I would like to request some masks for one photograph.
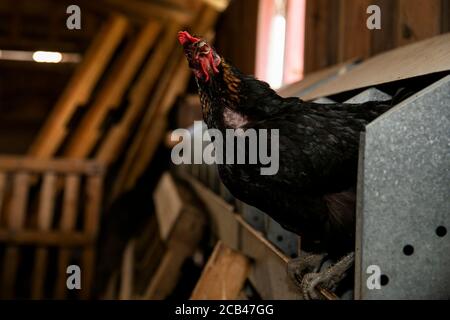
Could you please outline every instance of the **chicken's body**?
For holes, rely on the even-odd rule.
[[[232,194],[237,198],[264,211],[285,228],[300,235],[302,240],[302,250],[317,253],[327,252],[335,257],[339,257],[354,250],[356,182],[360,133],[364,130],[366,125],[391,107],[390,102],[370,102],[363,104],[320,104],[305,102],[297,98],[282,98],[265,83],[250,76],[244,75],[220,57],[202,40],[181,32],[179,36],[191,68],[194,72],[198,86],[204,119],[209,129],[217,129],[224,133],[228,129],[273,129],[279,129],[279,171],[273,175],[261,175],[261,164],[218,164],[218,170],[222,181]]]
[[[266,84],[250,76],[244,76],[235,68],[222,61],[219,72],[207,82],[197,79],[202,104],[204,119],[208,127],[221,130],[236,129],[235,123],[229,120],[229,113],[242,120],[237,122],[242,129],[279,129],[279,171],[274,175],[261,175],[260,171],[261,165],[237,164],[218,164],[221,180],[235,197],[267,213],[284,227],[302,236],[303,246],[311,251],[323,250],[338,255],[348,252],[352,249],[354,228],[356,175],[357,171],[359,138],[366,124],[391,107],[385,103],[368,103],[359,105],[347,104],[324,104],[308,103],[296,98],[281,98]]]

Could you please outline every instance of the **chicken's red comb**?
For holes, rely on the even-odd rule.
[[[184,46],[187,43],[194,43],[200,41],[200,39],[190,35],[187,31],[181,31],[179,32],[178,33],[178,39],[180,43]]]

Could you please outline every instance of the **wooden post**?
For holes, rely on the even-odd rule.
[[[24,225],[26,213],[26,206],[28,202],[29,183],[30,175],[24,172],[18,172],[14,178],[13,193],[7,218],[7,224],[10,230],[15,231],[20,231]],[[11,245],[6,247],[6,251],[4,257],[4,266],[2,276],[2,281],[1,296],[8,299],[14,296],[14,288],[19,260],[19,251],[17,246]]]
[[[71,232],[75,227],[78,208],[80,181],[80,179],[78,175],[71,174],[66,177],[65,182],[62,215],[60,225],[60,230],[64,232]],[[57,270],[57,279],[55,284],[54,295],[56,299],[65,299],[67,291],[66,284],[66,270],[69,264],[71,250],[64,248],[62,248],[59,253]]]
[[[38,217],[38,230],[44,231],[44,232],[49,230],[53,221],[55,198],[56,176],[52,171],[44,175],[43,184],[41,190]],[[32,278],[32,299],[41,299],[43,295],[43,288],[45,277],[44,278],[47,262],[48,250],[44,247],[38,247],[36,252],[34,268]]]

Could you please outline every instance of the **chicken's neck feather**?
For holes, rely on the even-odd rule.
[[[258,80],[251,76],[242,74],[239,70],[222,59],[222,62],[219,67],[219,73],[212,76],[210,80],[206,82],[199,79],[197,81],[202,108],[203,118],[209,128],[215,128],[221,130],[247,124],[249,122],[265,118],[278,112],[285,104],[292,100],[281,98],[267,83]],[[295,98],[297,104],[300,100]]]

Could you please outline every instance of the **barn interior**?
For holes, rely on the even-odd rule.
[[[195,80],[176,36],[181,29],[209,40],[217,51],[241,71],[268,82],[281,96],[325,103],[361,102],[399,98],[399,104],[362,137],[358,175],[355,268],[338,289],[317,288],[319,299],[450,298],[450,242],[446,231],[450,226],[449,190],[450,64],[450,1],[446,0],[44,0],[0,0],[0,299],[217,299],[232,300],[301,299],[305,297],[286,272],[289,260],[302,257],[302,238],[284,229],[265,213],[233,196],[221,181],[215,164],[174,164],[170,152],[177,142],[171,137],[175,129],[184,128],[194,132],[194,121],[202,121],[202,109]],[[370,290],[365,287],[368,265],[381,264],[381,290]],[[399,148],[384,148],[374,140],[382,138],[394,128],[387,142]],[[425,201],[406,193],[423,184]],[[406,219],[391,213],[407,211],[414,218]],[[410,179],[398,179],[400,186],[387,178],[409,175]],[[399,243],[388,252],[380,250],[391,242]],[[397,272],[407,264],[412,272],[406,274]],[[415,143],[425,136],[436,143]],[[393,232],[387,225],[401,226],[401,231]],[[429,277],[420,275],[426,264]],[[429,226],[429,234],[417,226]]]

